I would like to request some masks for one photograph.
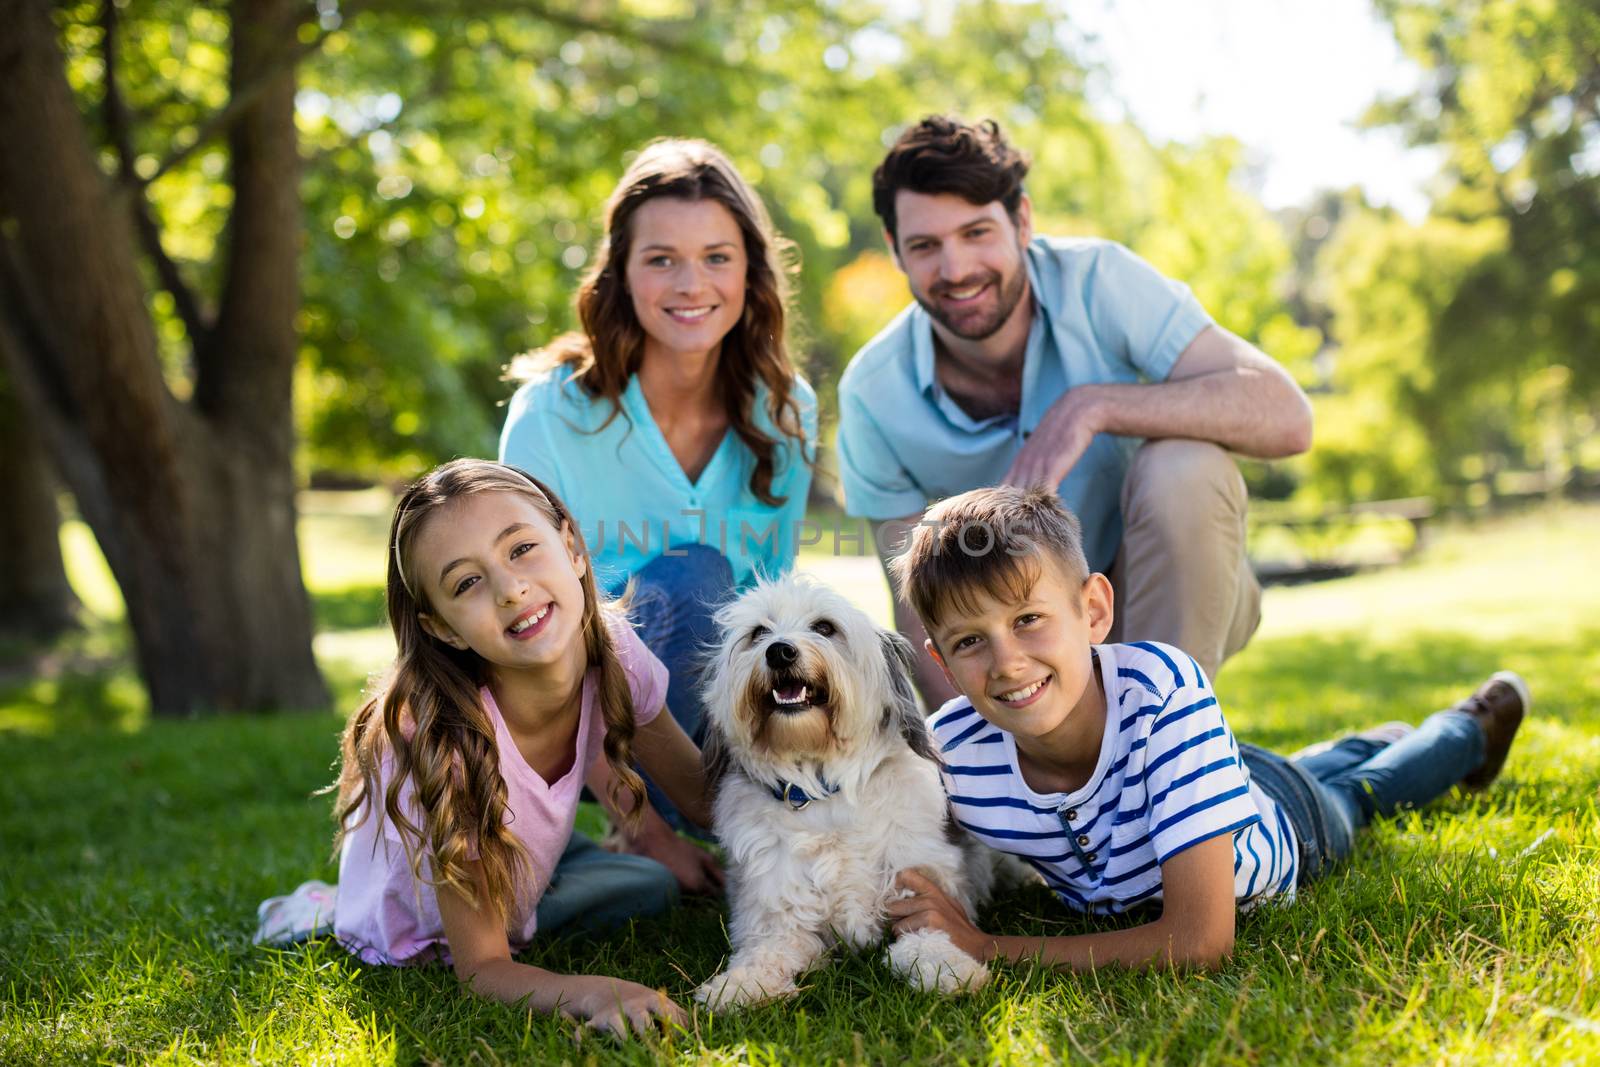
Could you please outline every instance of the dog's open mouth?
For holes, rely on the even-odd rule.
[[[784,714],[794,714],[813,708],[826,707],[829,695],[825,687],[817,683],[794,676],[785,676],[777,679],[769,693],[768,711]]]

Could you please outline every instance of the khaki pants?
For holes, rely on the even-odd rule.
[[[1115,619],[1108,641],[1153,640],[1171,644],[1189,653],[1212,678],[1224,660],[1245,646],[1259,624],[1261,591],[1245,556],[1247,497],[1244,482],[1230,454],[1213,443],[1183,439],[1147,441],[1136,454],[1124,484],[1121,504],[1124,523],[1123,542],[1109,577],[1116,593]]]

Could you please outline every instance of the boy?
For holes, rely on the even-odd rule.
[[[1033,958],[1080,970],[1104,965],[1216,967],[1233,951],[1236,909],[1268,899],[1292,900],[1295,889],[1351,849],[1354,832],[1377,815],[1429,801],[1456,784],[1481,790],[1498,774],[1530,699],[1521,678],[1502,671],[1454,708],[1436,713],[1415,729],[1395,723],[1286,758],[1235,741],[1199,664],[1178,648],[1150,642],[1102,646],[1113,619],[1112,590],[1105,576],[1087,569],[1077,521],[1050,491],[996,487],[950,497],[931,510],[893,566],[900,594],[927,627],[927,650],[960,694],[929,719],[954,818],[980,841],[1029,861],[1064,904],[1082,911],[1119,912],[1139,903],[1161,901],[1161,917],[1142,925],[1075,937],[996,937],[976,929],[959,906],[913,869],[899,876],[910,896],[891,905],[896,931],[937,927],[976,959]]]

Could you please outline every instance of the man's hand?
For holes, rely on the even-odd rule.
[[[1101,432],[1097,394],[1093,385],[1086,385],[1070,389],[1061,395],[1051,406],[1015,457],[1003,480],[1005,484],[1023,487],[1039,487],[1054,491],[1082,457],[1097,433]]]
[[[987,962],[994,955],[994,939],[973,925],[962,907],[921,871],[914,868],[900,871],[894,885],[912,895],[889,903],[887,911],[893,920],[893,930],[897,935],[917,930],[939,930],[945,932],[959,949],[976,959]]]
[[[1306,451],[1312,442],[1312,411],[1305,394],[1283,368],[1252,345],[1219,326],[1207,326],[1192,340],[1172,367],[1165,381],[1144,383],[1090,383],[1067,390],[1052,405],[1018,453],[1003,480],[1007,484],[1056,488],[1078,462],[1096,434],[1107,433],[1148,440],[1177,438],[1211,441],[1226,449],[1256,458],[1275,459]]]

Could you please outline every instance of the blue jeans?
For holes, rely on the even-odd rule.
[[[1283,809],[1299,840],[1301,885],[1321,874],[1326,866],[1351,853],[1356,833],[1378,816],[1390,816],[1402,808],[1421,806],[1443,794],[1484,762],[1485,738],[1477,721],[1462,711],[1448,710],[1433,714],[1416,729],[1393,744],[1361,737],[1345,737],[1322,752],[1292,760],[1256,746],[1240,744],[1241,755],[1253,778]]]
[[[553,873],[551,881],[536,907],[537,934],[598,932],[624,924],[630,918],[652,916],[664,912],[679,901],[679,885],[665,866],[643,857],[606,852],[584,834],[574,831]]]
[[[701,674],[708,649],[716,642],[716,628],[712,617],[716,609],[730,600],[735,592],[730,561],[715,549],[702,543],[673,547],[684,555],[658,556],[634,575],[635,590],[630,612],[645,645],[663,662],[670,674],[666,706],[687,735],[699,745],[704,737]],[[675,829],[689,829],[690,825],[654,783],[645,778],[650,802]],[[624,582],[612,590],[614,596],[621,593]]]

